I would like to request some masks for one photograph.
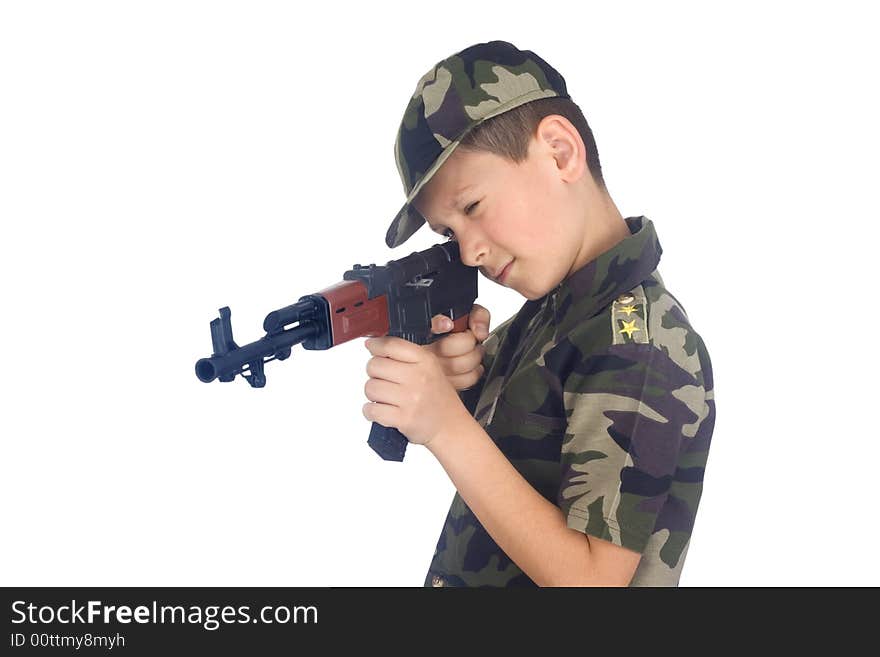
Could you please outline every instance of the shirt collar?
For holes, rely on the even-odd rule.
[[[553,305],[556,323],[561,331],[565,330],[563,323],[575,322],[593,316],[621,294],[630,291],[648,278],[658,265],[662,251],[652,222],[643,216],[625,218],[631,235],[591,261],[565,279],[547,295]]]

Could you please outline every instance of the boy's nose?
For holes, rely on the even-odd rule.
[[[456,239],[459,243],[459,251],[462,262],[468,266],[475,267],[480,267],[485,275],[486,257],[486,251],[485,240],[473,231],[470,231],[463,234],[457,234]]]

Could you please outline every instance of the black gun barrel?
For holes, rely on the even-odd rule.
[[[225,377],[239,373],[243,366],[249,363],[271,357],[284,349],[300,343],[315,334],[318,330],[318,326],[314,323],[307,323],[277,334],[265,336],[256,341],[233,350],[226,354],[198,360],[195,366],[196,375],[203,382],[210,382],[219,377]]]
[[[314,300],[306,299],[285,307],[281,309],[270,312],[264,319],[263,330],[267,332],[271,332],[297,321],[303,323],[315,318],[318,308]]]

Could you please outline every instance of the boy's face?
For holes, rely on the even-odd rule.
[[[584,220],[576,211],[570,177],[560,166],[557,153],[546,143],[533,139],[530,145],[528,158],[518,165],[494,154],[456,149],[415,198],[413,204],[426,219],[431,229],[444,236],[452,236],[459,244],[462,261],[469,266],[477,266],[485,276],[519,292],[528,299],[540,298],[552,290],[575,269],[574,264],[584,239]],[[503,280],[497,281],[496,276],[506,267]]]

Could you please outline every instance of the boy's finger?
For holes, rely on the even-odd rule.
[[[488,326],[491,317],[488,309],[478,304],[473,304],[471,309],[470,316],[471,319],[476,322],[484,323]]]
[[[453,325],[452,321],[443,314],[440,314],[432,317],[432,333],[438,334],[446,332],[452,329]]]
[[[469,353],[474,348],[476,341],[471,331],[464,331],[457,333],[450,334],[438,339],[432,343],[435,354],[444,358],[450,358]]]
[[[483,323],[479,321],[475,321],[477,322],[470,323],[470,329],[473,334],[478,342],[481,342],[487,338],[489,333],[488,325]]]
[[[478,304],[473,304],[469,317],[469,326],[474,333],[478,340],[483,340],[487,338],[489,333],[490,315],[489,310]]]

